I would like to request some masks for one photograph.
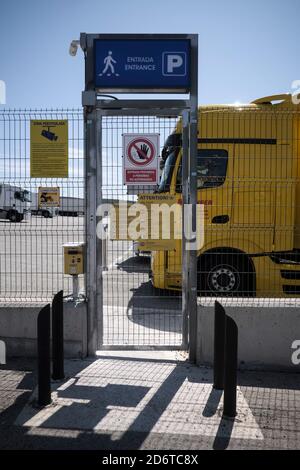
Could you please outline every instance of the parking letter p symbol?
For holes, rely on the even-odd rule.
[[[181,67],[183,63],[183,59],[180,55],[176,54],[169,54],[167,57],[167,73],[173,73],[174,71],[174,69]]]

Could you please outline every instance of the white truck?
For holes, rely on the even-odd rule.
[[[6,219],[12,222],[21,222],[24,218],[24,214],[29,211],[30,207],[30,192],[20,187],[4,183],[0,183],[0,219]]]
[[[81,215],[84,215],[84,199],[75,197],[61,196],[60,201],[60,206],[58,210],[58,215],[63,216],[77,217]]]

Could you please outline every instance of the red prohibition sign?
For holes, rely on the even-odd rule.
[[[152,142],[146,138],[142,137],[135,139],[128,144],[127,149],[127,154],[128,158],[131,162],[133,164],[137,166],[146,166],[152,162],[155,156],[155,148]]]

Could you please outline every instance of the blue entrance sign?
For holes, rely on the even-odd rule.
[[[95,87],[99,89],[107,90],[130,91],[135,90],[140,91],[145,90],[149,91],[158,90],[168,91],[177,90],[183,92],[189,91],[190,85],[190,39],[159,39],[149,40],[131,39],[127,40],[111,39],[95,39],[94,44],[94,77]]]

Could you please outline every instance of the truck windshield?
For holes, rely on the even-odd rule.
[[[197,189],[211,188],[215,187],[222,186],[225,181],[226,177],[228,157],[228,153],[227,150],[221,149],[198,149],[197,162]],[[176,183],[176,192],[182,192],[182,162],[180,161],[177,174]]]
[[[18,190],[20,191],[16,191],[14,195],[15,199],[20,200],[22,202],[31,202],[29,191],[25,190]]]
[[[168,192],[170,189],[170,185],[172,178],[173,173],[176,162],[177,157],[179,150],[179,148],[173,148],[170,152],[165,162],[160,182],[157,192],[160,193],[164,192]]]

